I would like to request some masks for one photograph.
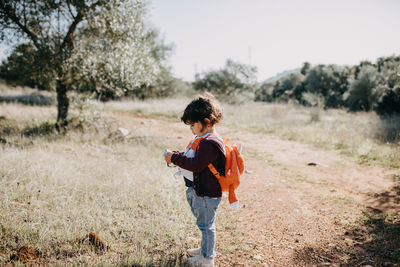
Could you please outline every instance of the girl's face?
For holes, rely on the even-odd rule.
[[[206,131],[205,129],[206,129],[201,122],[190,123],[190,128],[193,134],[197,136],[199,136],[203,135]]]

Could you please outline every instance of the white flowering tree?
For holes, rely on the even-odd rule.
[[[57,122],[58,129],[64,128],[67,124],[67,119],[69,104],[68,91],[79,86],[79,83],[91,84],[97,91],[108,90],[114,90],[118,94],[144,84],[149,84],[154,80],[160,68],[160,62],[154,55],[154,41],[150,38],[152,30],[146,27],[143,17],[145,10],[143,3],[139,0],[0,0],[0,40],[16,45],[23,43],[31,43],[36,51],[37,64],[41,64],[47,70],[51,68],[57,94],[58,111]]]

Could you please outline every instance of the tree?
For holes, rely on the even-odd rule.
[[[308,73],[311,68],[311,64],[308,62],[304,62],[302,67],[300,71],[301,74],[305,75],[309,74]]]
[[[46,68],[51,70],[49,76],[55,83],[58,105],[57,126],[59,130],[67,125],[67,119],[69,104],[67,93],[80,78],[84,77],[86,83],[98,88],[122,88],[122,90],[128,90],[154,80],[159,70],[159,66],[151,53],[151,48],[147,38],[148,31],[144,24],[142,17],[145,10],[140,0],[44,0],[40,1],[32,0],[2,0],[0,4],[0,38],[12,44],[26,43],[31,45],[34,49],[33,54],[41,60],[34,62]]]
[[[386,116],[396,115],[400,115],[400,57],[389,57],[378,59],[377,64],[381,77],[380,83],[376,89],[376,93],[378,100],[374,104],[374,109],[378,114]]]
[[[350,87],[348,92],[346,98],[347,105],[350,110],[355,111],[363,110],[368,111],[372,111],[373,105],[376,101],[378,97],[377,93],[376,88],[379,83],[380,76],[377,70],[374,66],[368,64],[362,66],[359,71],[358,76],[354,78],[350,78]]]
[[[225,64],[224,68],[214,71],[210,71],[197,76],[193,84],[194,89],[200,91],[208,91],[213,93],[221,97],[230,98],[238,94],[245,92],[253,91],[256,79],[255,75],[257,71],[256,67],[251,66],[235,62],[229,59],[228,59]]]
[[[163,39],[159,38],[159,31],[153,30],[147,34],[146,39],[151,49],[150,53],[152,57],[156,62],[160,69],[158,74],[155,79],[152,83],[143,84],[139,87],[135,87],[128,95],[132,95],[143,100],[146,98],[159,97],[165,97],[170,96],[183,91],[187,88],[182,81],[172,76],[171,69],[167,64],[167,60],[174,46],[165,44]],[[185,89],[181,88],[185,86]]]
[[[301,73],[295,72],[296,73],[291,73],[287,75],[280,79],[275,83],[274,88],[272,95],[274,99],[279,100],[286,102],[291,98],[293,98],[296,88],[300,86],[304,78],[304,77]]]
[[[53,70],[48,68],[49,66],[40,61],[44,58],[39,54],[38,54],[34,46],[30,43],[25,43],[18,45],[7,59],[0,67],[0,78],[1,78],[16,85],[34,87],[43,90],[50,90],[54,85],[54,80],[52,76]]]
[[[348,69],[334,65],[317,65],[310,70],[304,81],[305,91],[314,94],[318,95],[322,95],[325,99],[325,103],[326,107],[339,107],[343,105],[343,94],[347,91],[348,87]]]
[[[256,101],[273,102],[274,100],[273,96],[274,84],[272,83],[264,82],[257,88],[255,92],[255,96],[254,100]]]
[[[374,64],[371,62],[367,60],[364,60],[359,63],[359,64],[354,66],[354,77],[358,77],[359,74],[362,68],[366,66],[370,66],[374,67]]]

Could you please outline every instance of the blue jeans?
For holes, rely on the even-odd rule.
[[[186,196],[190,207],[193,214],[196,218],[197,225],[200,230],[202,235],[201,246],[201,252],[205,258],[215,258],[215,253],[214,251],[216,235],[215,226],[216,212],[219,205],[221,201],[221,197],[218,198],[202,197],[197,196],[192,186],[187,188],[186,192]]]

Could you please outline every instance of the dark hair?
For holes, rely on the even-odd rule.
[[[180,119],[186,124],[190,124],[200,122],[205,126],[206,124],[205,119],[209,119],[211,125],[214,125],[220,121],[223,117],[223,113],[222,109],[220,105],[212,94],[208,93],[203,95],[199,95],[193,99],[189,105],[185,108],[184,113]]]

